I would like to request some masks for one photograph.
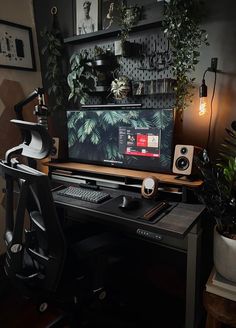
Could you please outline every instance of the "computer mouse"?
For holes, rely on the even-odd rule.
[[[137,198],[134,198],[130,196],[124,195],[122,199],[122,203],[119,204],[119,206],[121,209],[130,210],[138,207],[139,203],[139,202]]]

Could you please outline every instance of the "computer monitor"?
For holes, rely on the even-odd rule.
[[[67,111],[68,145],[68,159],[73,161],[94,164],[157,172],[170,172],[172,161],[172,144],[174,121],[172,109],[127,109],[95,108],[93,109],[85,109],[74,111]]]

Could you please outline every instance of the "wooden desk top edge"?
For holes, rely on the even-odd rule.
[[[197,188],[201,186],[203,182],[200,180],[189,181],[186,178],[176,179],[176,175],[167,174],[154,172],[141,171],[121,168],[117,168],[97,165],[80,163],[70,162],[57,163],[55,162],[48,162],[44,165],[60,170],[67,170],[80,171],[92,173],[98,173],[106,175],[120,176],[121,177],[130,178],[143,179],[149,176],[154,176],[158,179],[163,183],[172,184],[179,186],[184,186],[192,188]]]

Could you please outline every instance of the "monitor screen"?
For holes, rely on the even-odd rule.
[[[172,142],[174,121],[173,116],[173,110],[169,109],[102,109],[87,109],[76,111],[67,111],[68,145],[68,156],[69,160],[86,163],[96,164],[134,169],[157,172],[170,172],[172,161]]]

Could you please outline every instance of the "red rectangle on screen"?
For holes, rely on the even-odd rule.
[[[148,139],[147,135],[139,134],[137,134],[137,146],[140,147],[147,147],[148,141]]]

